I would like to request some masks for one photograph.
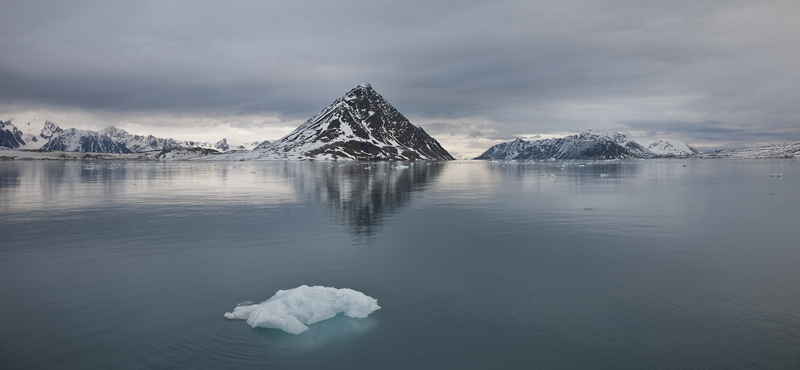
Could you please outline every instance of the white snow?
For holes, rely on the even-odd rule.
[[[658,138],[660,139],[644,140],[639,140],[638,143],[646,148],[653,153],[658,155],[677,156],[684,156],[698,153],[698,151],[682,141],[674,139],[664,138]]]
[[[275,328],[294,334],[299,334],[309,329],[307,325],[331,318],[341,312],[346,316],[356,318],[364,318],[381,307],[377,305],[377,300],[362,293],[351,289],[338,289],[330,287],[303,285],[297,288],[286,290],[280,290],[269,299],[259,304],[251,304],[238,306],[232,311],[223,315],[229,319],[239,319],[246,320],[251,327]]]

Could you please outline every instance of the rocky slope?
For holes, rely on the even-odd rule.
[[[580,134],[559,138],[529,141],[518,139],[511,142],[503,143],[494,146],[474,159],[511,160],[538,159],[584,159],[593,160],[616,159],[651,158],[657,155],[640,144],[628,138],[623,134],[612,132],[600,132],[588,130]]]
[[[10,121],[0,121],[0,147],[11,148],[19,148],[25,144],[25,142],[23,139],[23,133]]]
[[[450,160],[454,159],[439,143],[422,129],[412,124],[368,84],[362,84],[351,90],[286,136],[274,142],[259,146],[253,159],[334,159],[357,160]]]

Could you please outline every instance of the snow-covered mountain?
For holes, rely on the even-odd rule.
[[[363,160],[450,160],[454,159],[439,143],[422,129],[413,125],[368,84],[361,84],[348,92],[286,136],[274,142],[258,146],[250,159],[340,159]]]
[[[211,149],[215,149],[222,152],[233,151],[248,151],[252,150],[261,145],[268,145],[271,141],[266,141],[258,142],[260,141],[242,143],[231,141],[225,138],[224,138],[212,145]]]
[[[52,122],[46,121],[38,134],[25,133],[10,120],[4,122],[0,121],[0,147],[19,149],[39,149],[53,137],[63,131],[59,126]],[[27,124],[22,126],[25,130],[32,129],[30,121]]]
[[[124,130],[113,127],[109,127],[99,131],[99,134],[109,138],[116,143],[121,144],[131,152],[139,152],[175,149],[190,147],[199,147],[198,143],[185,141],[181,142],[170,138],[168,139],[159,138],[152,135],[132,135]]]
[[[786,142],[781,144],[763,146],[739,148],[735,149],[721,150],[709,153],[704,153],[695,155],[700,158],[707,158],[711,159],[718,158],[740,158],[744,159],[779,158],[800,158],[800,142]]]
[[[518,138],[513,141],[494,145],[485,152],[474,159],[495,159],[506,160],[515,159],[529,147],[531,143],[527,141]]]
[[[115,142],[112,138],[97,131],[85,130],[79,130],[74,128],[70,128],[60,133],[55,135],[45,144],[40,149],[52,151],[75,152],[106,153],[129,153],[133,152],[123,144]]]
[[[130,151],[138,153],[147,151],[196,148],[211,149],[221,152],[237,150],[252,150],[262,142],[237,143],[224,138],[214,143],[208,142],[186,141],[181,141],[170,138],[165,139],[156,137],[152,135],[134,135],[130,134],[124,130],[113,127],[109,127],[99,132],[109,137],[116,142],[125,145]]]
[[[475,159],[509,160],[528,159],[588,159],[593,160],[616,159],[651,158],[656,155],[640,144],[630,139],[624,134],[613,132],[603,132],[588,130],[580,134],[558,138],[529,141],[518,139],[511,142],[503,143],[493,146]]]
[[[685,156],[699,153],[699,151],[684,142],[679,140],[661,138],[663,139],[647,140],[641,140],[637,142],[643,146],[651,152],[660,156]]]
[[[0,121],[0,147],[11,148],[13,149],[21,147],[25,145],[25,141],[23,139],[23,133],[10,121]]]
[[[267,145],[269,141],[241,143],[234,142],[224,138],[215,143],[209,142],[183,141],[161,138],[150,135],[133,135],[124,130],[113,127],[109,127],[100,131],[82,130],[72,128],[65,130],[52,122],[46,120],[38,134],[25,133],[10,121],[0,121],[0,147],[15,149],[22,149],[77,152],[114,153],[138,153],[152,151],[167,151],[175,149],[188,149],[193,148],[212,149],[217,152],[234,151],[249,151],[261,144]],[[22,127],[33,129],[36,125],[29,122]]]

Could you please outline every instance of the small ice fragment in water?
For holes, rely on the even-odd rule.
[[[294,334],[299,334],[309,329],[307,325],[334,317],[340,312],[349,317],[358,318],[364,318],[380,308],[375,299],[355,290],[318,286],[310,287],[303,285],[297,288],[286,290],[280,290],[269,299],[259,304],[239,305],[231,312],[223,314],[227,319],[243,319],[252,327],[275,328]]]
[[[605,178],[610,176],[610,175],[605,173],[601,173],[600,176],[600,177]]]
[[[769,176],[771,177],[782,177],[782,174],[778,173],[774,173]]]

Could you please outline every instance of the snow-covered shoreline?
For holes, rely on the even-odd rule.
[[[166,151],[152,151],[137,153],[103,153],[81,152],[50,151],[38,150],[12,149],[0,148],[0,160],[186,160],[210,157],[207,153],[207,149],[200,148],[194,149],[186,149]]]

